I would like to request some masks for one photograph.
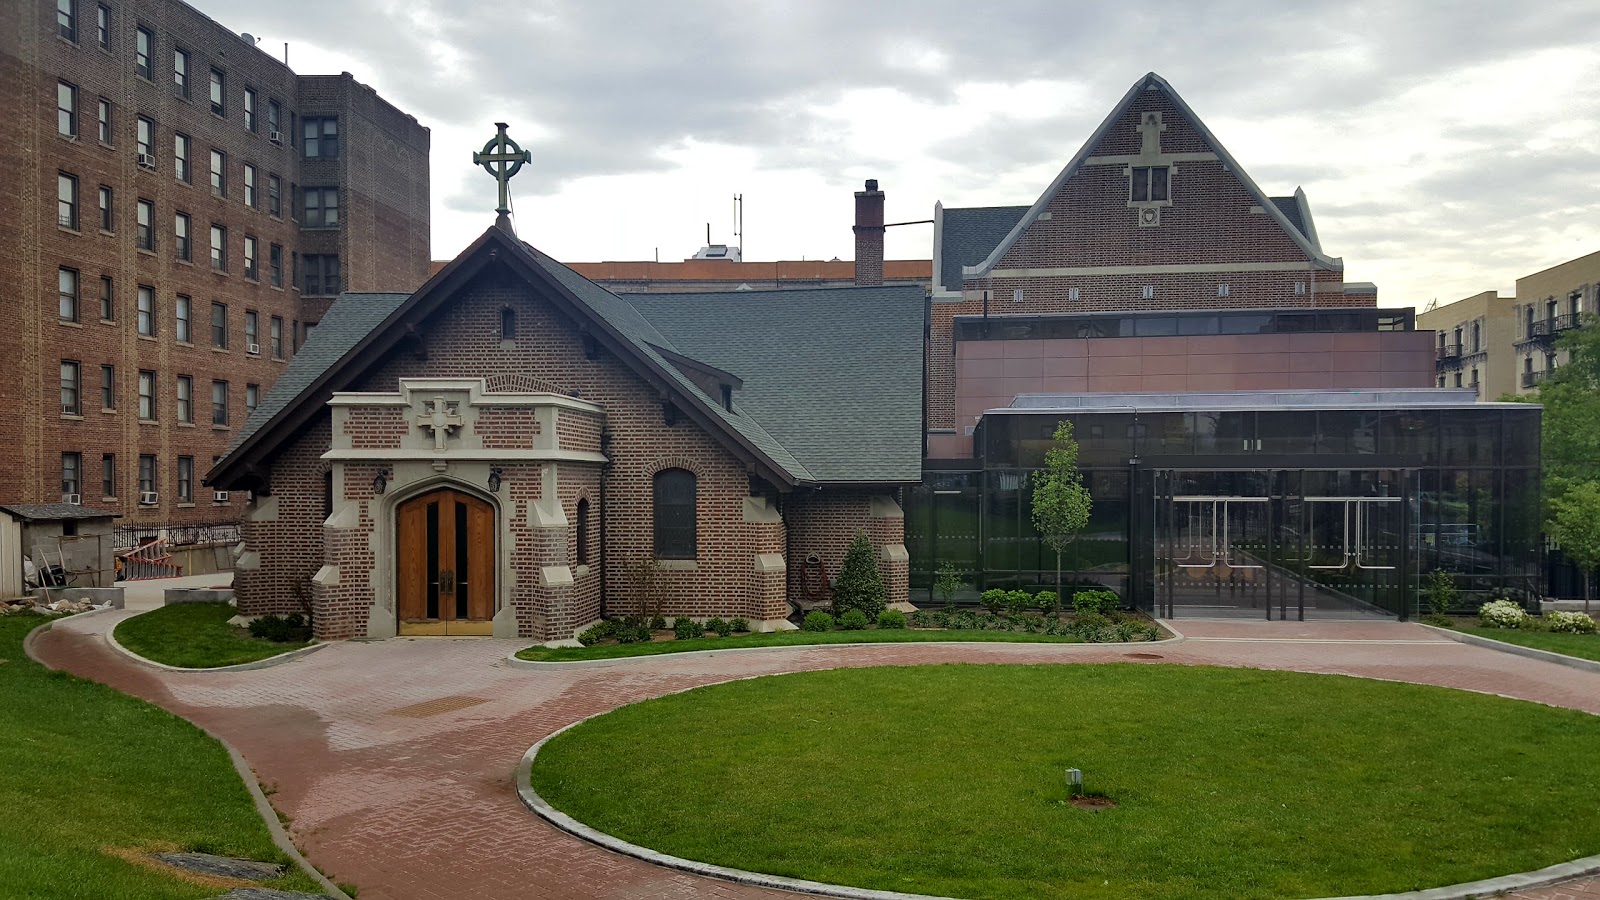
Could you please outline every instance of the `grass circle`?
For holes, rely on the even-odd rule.
[[[966,898],[1290,898],[1402,892],[1526,871],[1600,852],[1600,770],[1594,764],[1600,716],[1436,687],[1321,675],[1214,667],[1085,664],[1044,666],[960,665],[850,669],[759,678],[712,686],[623,707],[561,734],[542,748],[531,774],[533,787],[554,807],[600,831],[671,855],[753,871],[852,886]],[[1065,769],[1082,769],[1086,790],[1114,799],[1118,807],[1096,813],[1066,804]]]

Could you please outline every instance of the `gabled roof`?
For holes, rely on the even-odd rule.
[[[964,277],[980,277],[990,272],[1033,222],[1046,211],[1050,202],[1070,178],[1074,176],[1113,127],[1123,121],[1136,99],[1146,90],[1163,90],[1182,115],[1186,117],[1203,139],[1215,152],[1225,167],[1237,177],[1265,213],[1272,217],[1315,263],[1330,271],[1342,271],[1342,260],[1325,255],[1315,241],[1292,223],[1283,212],[1255,183],[1198,116],[1164,78],[1150,71],[1133,85],[1036,201],[980,263],[963,268]]]
[[[1321,246],[1311,214],[1308,201],[1302,188],[1297,187],[1294,195],[1287,197],[1271,197],[1271,201],[1279,210],[1293,227],[1320,251]]]
[[[982,262],[1030,208],[1025,206],[1002,206],[967,208],[941,208],[938,214],[939,245],[938,250],[939,268],[936,288],[948,292],[959,292],[962,288],[962,268]]]
[[[783,486],[822,481],[739,403],[730,411],[700,389],[681,367],[698,359],[678,347],[631,303],[593,283],[497,226],[489,229],[414,294],[348,294],[340,297],[230,447],[227,455],[208,473],[207,484],[230,486],[246,480],[319,413],[333,393],[354,383],[365,370],[417,331],[422,322],[483,269],[498,262],[520,276],[641,377],[662,391],[662,396],[768,479]],[[879,288],[886,292],[921,298],[921,287]],[[735,295],[742,304],[763,293],[746,291]],[[920,420],[909,434],[920,451]],[[919,356],[908,367],[920,379]],[[768,339],[783,332],[760,328]],[[918,334],[920,338],[921,316],[912,316]],[[705,365],[722,369],[715,360],[698,360]],[[920,380],[915,400],[920,405]]]
[[[922,348],[925,292],[919,285],[714,293],[623,295],[681,353],[739,377],[743,384],[734,394],[735,411],[758,422],[800,461],[817,482],[915,482],[921,478]]]

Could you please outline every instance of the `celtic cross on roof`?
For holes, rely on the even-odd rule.
[[[496,123],[498,131],[496,136],[486,143],[482,151],[473,153],[473,162],[488,171],[498,182],[499,192],[497,212],[501,220],[507,220],[510,211],[509,205],[508,182],[520,169],[524,163],[531,162],[531,152],[524,150],[506,135],[507,123]]]

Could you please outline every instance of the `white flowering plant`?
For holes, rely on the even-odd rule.
[[[1479,623],[1486,627],[1515,629],[1523,626],[1529,617],[1522,607],[1510,600],[1497,600],[1484,604],[1479,611]]]
[[[1595,620],[1587,614],[1579,612],[1551,611],[1543,615],[1545,627],[1552,632],[1563,632],[1579,634],[1592,634],[1596,632],[1597,626]]]

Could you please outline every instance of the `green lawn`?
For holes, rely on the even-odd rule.
[[[962,665],[839,670],[738,681],[635,704],[589,721],[551,741],[537,758],[532,784],[553,806],[602,831],[669,854],[750,870],[833,883],[968,898],[1207,898],[1239,900],[1401,892],[1524,871],[1600,852],[1600,770],[1594,764],[1600,716],[1435,687],[1286,672],[1129,664],[1058,666]],[[1064,805],[1066,767],[1082,768],[1087,790],[1107,794],[1121,806],[1098,814]]]
[[[563,661],[636,657],[681,652],[749,647],[818,645],[825,644],[964,641],[977,642],[1037,642],[1070,643],[1081,642],[1076,637],[969,629],[953,630],[910,629],[870,629],[858,631],[807,632],[799,631],[760,633],[681,640],[669,640],[630,644],[602,644],[589,647],[550,648],[539,646],[525,648],[516,654],[519,659],[534,661]]]
[[[118,858],[112,853],[170,849],[198,850],[284,863],[290,862],[275,846],[223,748],[189,723],[154,706],[104,686],[48,670],[26,658],[21,645],[27,632],[46,620],[40,616],[15,614],[0,617],[0,772],[0,884],[6,897],[76,900],[199,900],[223,893]],[[316,882],[296,869],[270,887],[318,893]]]
[[[116,640],[126,648],[148,659],[169,665],[188,668],[206,668],[254,662],[307,646],[304,642],[279,643],[253,637],[245,630],[226,624],[237,610],[226,603],[193,603],[166,606],[126,619],[117,625],[114,632]]]
[[[1482,627],[1472,620],[1465,620],[1458,623],[1455,627],[1464,633],[1547,651],[1591,660],[1600,661],[1600,634],[1580,634],[1528,631]]]

